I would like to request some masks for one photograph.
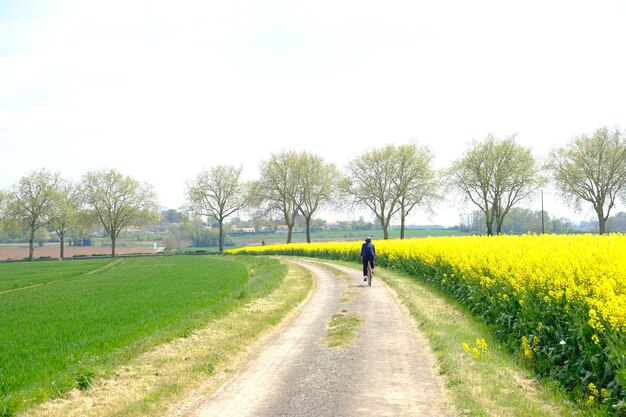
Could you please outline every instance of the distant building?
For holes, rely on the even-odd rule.
[[[232,227],[231,231],[233,232],[231,233],[254,233],[256,232],[255,228],[243,227]]]
[[[322,228],[325,230],[341,230],[341,225],[337,222],[327,222]]]

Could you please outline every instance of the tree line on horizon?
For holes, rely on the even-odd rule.
[[[381,228],[387,240],[392,219],[400,219],[400,238],[404,238],[405,220],[416,207],[433,212],[447,193],[454,192],[476,207],[482,215],[485,234],[501,234],[505,219],[513,207],[551,180],[567,203],[580,210],[583,204],[590,204],[598,216],[598,232],[604,235],[609,214],[618,200],[625,201],[626,181],[626,137],[620,129],[603,127],[591,134],[573,137],[565,146],[552,149],[546,163],[540,163],[529,148],[518,144],[515,135],[498,138],[490,133],[485,139],[472,142],[461,157],[445,170],[435,170],[432,164],[434,155],[430,148],[416,143],[401,145],[388,144],[362,153],[350,161],[343,172],[317,155],[303,151],[284,151],[271,154],[270,158],[260,163],[258,180],[245,182],[241,180],[242,167],[218,165],[200,171],[185,187],[185,211],[217,222],[219,226],[219,251],[223,253],[225,220],[244,209],[255,219],[279,215],[287,227],[287,243],[291,242],[296,216],[303,216],[306,224],[307,243],[311,241],[310,233],[313,216],[322,208],[368,208]],[[43,168],[25,175],[9,190],[0,190],[0,227],[29,240],[29,260],[33,260],[34,243],[37,232],[45,228],[53,230],[59,236],[61,258],[65,237],[70,230],[92,229],[99,224],[110,238],[113,257],[118,236],[126,228],[143,226],[156,222],[159,217],[157,195],[150,184],[140,182],[115,170],[89,171],[76,183],[62,178],[60,174]]]

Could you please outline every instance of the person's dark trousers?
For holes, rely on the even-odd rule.
[[[367,262],[371,262],[371,268],[374,269],[374,259],[370,258],[365,258],[364,256],[363,261],[363,275],[364,277],[368,275],[367,272]]]

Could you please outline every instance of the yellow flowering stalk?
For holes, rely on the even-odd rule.
[[[534,355],[533,351],[527,337],[526,336],[522,336],[521,341],[523,355],[528,359],[532,359]]]
[[[465,352],[471,355],[474,360],[478,360],[481,359],[481,355],[488,352],[487,343],[484,339],[475,339],[475,347],[470,347],[468,343],[464,342],[462,343],[462,347]]]

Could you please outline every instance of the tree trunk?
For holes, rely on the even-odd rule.
[[[29,261],[33,261],[34,259],[34,234],[31,234],[30,238],[29,239]]]
[[[601,212],[598,212],[599,228],[599,234],[601,235],[605,234],[606,224],[605,218]]]
[[[496,235],[498,235],[498,236],[502,234],[502,222],[498,221],[497,221],[497,231]]]
[[[404,239],[405,233],[405,215],[403,212],[401,215],[401,224],[400,235],[400,239]]]
[[[116,256],[116,250],[115,252],[116,244],[116,237],[112,235],[111,238],[112,250],[111,255],[112,253],[112,258],[115,258]]]
[[[287,242],[286,241],[287,244],[291,243],[292,233],[293,228],[295,221],[291,219],[290,218],[289,214],[285,211],[284,213],[283,211],[286,226],[288,227]],[[295,220],[295,215],[293,217]]]
[[[388,240],[389,239],[389,235],[388,231],[389,221],[382,223],[383,231],[383,238],[384,240]]]
[[[388,239],[388,222],[385,222],[384,217],[382,216],[376,215],[377,219],[378,219],[382,229],[383,229],[383,239]]]
[[[220,220],[219,223],[219,253],[222,254],[223,252],[223,244],[224,240],[223,227],[223,220]]]
[[[306,223],[306,233],[307,243],[311,243],[310,230],[311,216],[307,216],[309,217],[305,217]]]
[[[60,244],[60,259],[63,259],[64,257],[64,234],[59,234]]]

